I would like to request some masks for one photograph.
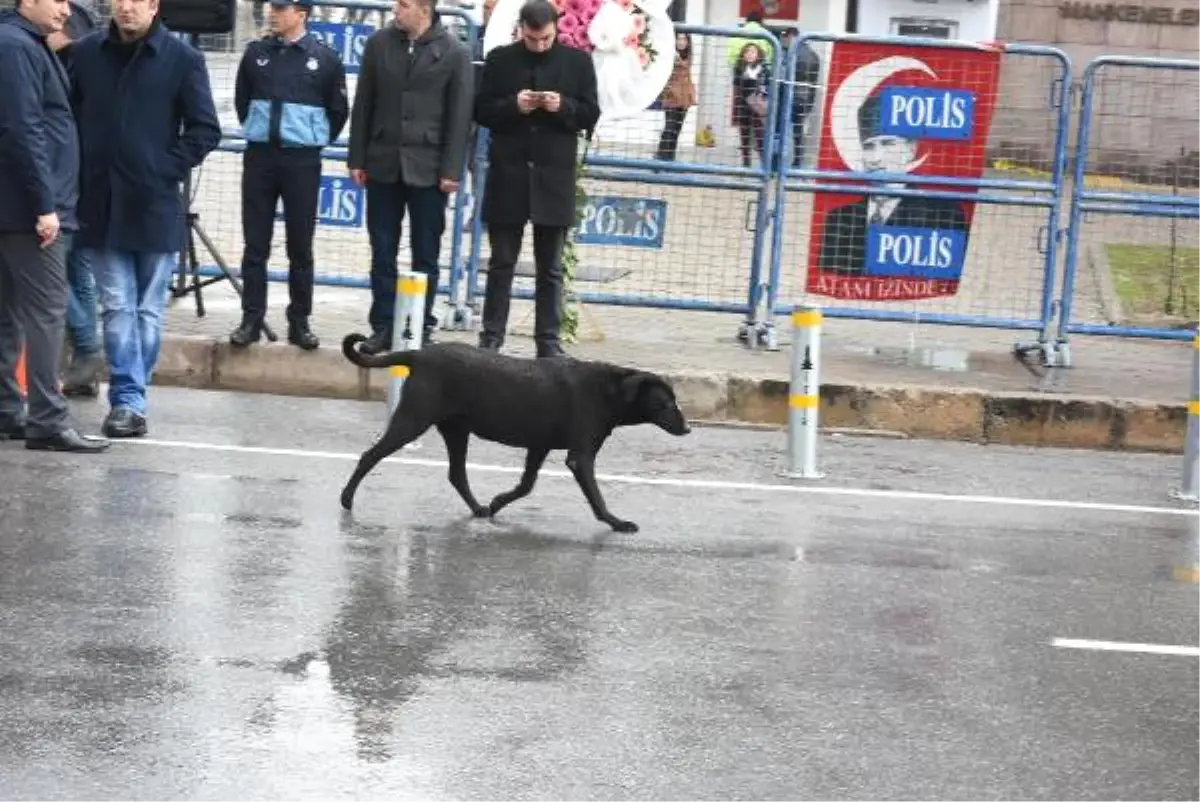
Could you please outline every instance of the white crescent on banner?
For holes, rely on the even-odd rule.
[[[862,170],[862,147],[858,122],[858,110],[877,87],[897,72],[916,70],[936,78],[936,73],[923,62],[909,57],[891,56],[862,66],[850,73],[836,90],[831,105],[831,131],[835,146],[840,157],[850,171]],[[927,157],[923,156],[909,166],[910,171],[919,167]]]
[[[589,26],[588,35],[596,49],[591,54],[595,65],[602,121],[634,116],[649,107],[661,93],[671,74],[674,59],[675,33],[673,22],[666,13],[667,3],[662,0],[635,0],[636,5],[647,15],[646,32],[657,57],[643,69],[635,52],[622,43],[630,27],[629,14],[612,0],[605,0]],[[512,42],[520,9],[525,0],[499,0],[492,11],[485,33],[483,47],[485,55],[494,48]]]

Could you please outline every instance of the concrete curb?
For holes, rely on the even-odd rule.
[[[1003,393],[924,387],[826,384],[822,388],[821,421],[823,428],[897,434],[922,439],[942,439],[994,444],[1182,453],[1187,423],[1186,405],[1031,393]],[[359,369],[346,361],[338,347],[306,352],[287,346],[262,344],[240,352],[214,339],[169,335],[164,338],[155,379],[157,385],[325,398],[381,401],[387,397],[388,371]],[[688,417],[697,422],[730,422],[784,426],[787,419],[788,384],[786,380],[719,373],[681,372],[667,374]]]

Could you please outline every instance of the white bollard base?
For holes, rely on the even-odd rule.
[[[1200,495],[1198,495],[1186,492],[1180,489],[1171,489],[1168,494],[1171,499],[1194,503],[1200,503]]]
[[[825,474],[820,471],[793,471],[789,469],[784,469],[777,472],[776,475],[785,478],[795,480],[816,480],[824,478]]]

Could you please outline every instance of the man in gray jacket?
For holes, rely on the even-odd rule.
[[[372,302],[368,317],[372,333],[361,349],[368,354],[391,349],[398,250],[405,211],[409,212],[412,268],[428,275],[423,340],[428,341],[438,322],[432,311],[438,283],[441,239],[444,232],[448,195],[458,189],[472,114],[473,84],[471,53],[442,23],[432,0],[394,0],[394,23],[372,34],[365,46],[351,116],[348,166],[354,183],[366,187],[368,232],[372,253],[371,274]]]

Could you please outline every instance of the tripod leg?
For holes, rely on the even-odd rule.
[[[197,317],[202,317],[206,314],[202,294],[202,286],[199,273],[199,264],[195,241],[192,231],[193,222],[189,219],[189,226],[187,240],[188,254],[193,280],[193,286],[195,294]],[[189,218],[194,217],[190,213]]]

